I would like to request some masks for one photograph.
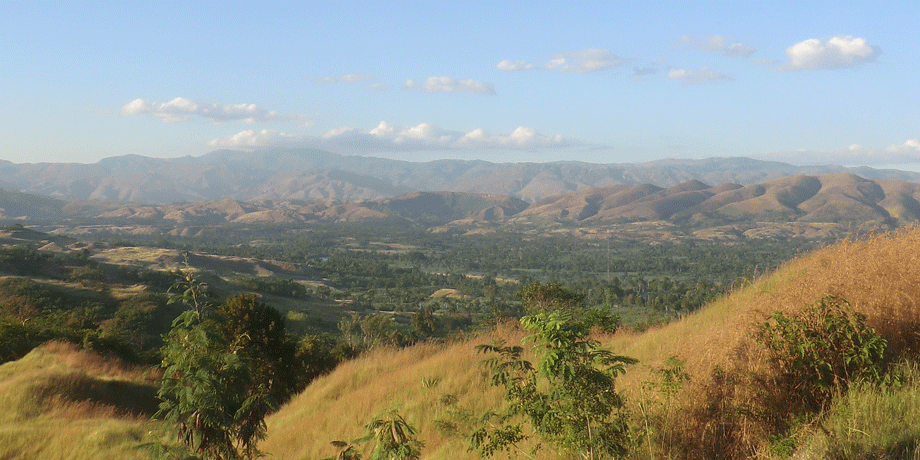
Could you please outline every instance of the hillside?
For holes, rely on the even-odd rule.
[[[830,294],[844,297],[888,340],[893,353],[905,353],[918,345],[915,332],[920,311],[920,294],[915,280],[920,278],[920,229],[911,229],[862,241],[844,242],[801,257],[679,321],[645,332],[623,332],[599,339],[617,353],[640,359],[620,380],[620,387],[634,406],[649,396],[647,382],[657,381],[653,370],[661,368],[668,357],[675,356],[684,361],[690,379],[670,406],[675,412],[666,413],[684,427],[674,432],[670,448],[677,449],[680,442],[691,443],[709,439],[696,449],[715,448],[721,435],[733,457],[744,458],[765,454],[771,436],[756,419],[724,418],[721,423],[729,423],[720,435],[704,416],[715,396],[723,408],[756,404],[756,390],[747,379],[725,380],[719,375],[757,375],[766,371],[762,353],[753,340],[753,330],[776,310],[792,314]],[[474,345],[500,339],[514,344],[522,335],[515,329],[502,328],[492,334],[441,345],[427,345],[399,350],[378,350],[341,367],[310,385],[302,394],[269,419],[269,436],[263,445],[269,453],[282,458],[321,458],[335,454],[329,441],[355,439],[364,434],[363,427],[372,417],[395,407],[417,428],[425,444],[425,458],[477,459],[461,436],[478,415],[499,403],[499,395],[489,387],[478,368]],[[920,426],[898,419],[896,425],[913,447],[918,445]],[[860,433],[875,432],[878,427],[858,425],[842,443],[874,442]],[[802,446],[819,445],[822,430],[815,426],[800,436]],[[632,414],[643,413],[641,407],[631,406]],[[552,458],[546,450],[541,458]]]
[[[0,365],[0,458],[11,459],[89,460],[104,458],[135,459],[149,458],[149,452],[139,447],[142,443],[156,441],[157,426],[148,420],[157,409],[155,377],[144,370],[127,368],[116,361],[106,360],[90,353],[78,351],[74,345],[52,342],[37,348],[21,359]]]
[[[733,183],[748,185],[792,175],[815,175],[848,172],[870,179],[920,181],[920,174],[902,171],[865,168],[850,169],[834,165],[799,167],[783,163],[740,158],[713,158],[698,160],[667,160],[630,164],[599,164],[575,162],[531,163],[494,163],[483,161],[444,160],[420,163],[350,155],[340,155],[313,149],[268,149],[252,151],[219,150],[201,156],[164,159],[130,155],[107,158],[93,164],[73,164],[51,163],[27,164],[0,163],[0,187],[23,192],[69,200],[98,200],[155,204],[230,199],[245,201],[272,200],[333,200],[348,202],[394,197],[414,191],[443,191],[513,196],[532,202],[550,196],[619,184],[630,185],[652,184],[665,188],[691,180],[712,184]]]
[[[724,183],[713,186],[698,180],[690,180],[665,188],[648,183],[636,185],[617,184],[545,197],[529,204],[522,199],[503,195],[460,192],[411,192],[393,197],[350,202],[328,199],[243,201],[230,198],[208,201],[179,202],[166,205],[84,200],[65,201],[17,192],[0,192],[0,204],[9,203],[0,222],[17,223],[26,222],[48,232],[70,235],[104,233],[196,236],[207,228],[225,227],[278,226],[295,229],[317,224],[355,223],[418,228],[455,234],[491,232],[503,230],[525,232],[566,231],[578,236],[636,234],[641,239],[667,238],[738,239],[747,237],[828,238],[881,228],[890,229],[920,221],[920,183],[895,180],[873,180],[847,173],[814,176],[802,175],[782,177],[755,184]],[[661,235],[664,227],[671,236]]]

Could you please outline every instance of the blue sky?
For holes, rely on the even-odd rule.
[[[920,158],[920,2],[807,2],[803,1],[659,2],[442,2],[65,2],[0,0],[0,158],[18,163],[57,162],[93,163],[105,157],[134,154],[163,158],[202,154],[219,148],[314,147],[335,152],[420,161],[442,158],[483,159],[496,162],[573,160],[603,163],[639,162],[663,158],[744,156],[802,164],[838,164],[915,169]]]

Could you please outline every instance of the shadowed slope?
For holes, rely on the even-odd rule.
[[[86,460],[103,458],[136,459],[149,458],[148,452],[138,448],[153,427],[148,420],[157,407],[156,388],[142,370],[129,370],[116,363],[76,349],[73,345],[53,342],[38,347],[21,359],[0,366],[0,459],[61,459]]]

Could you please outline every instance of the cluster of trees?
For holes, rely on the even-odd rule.
[[[163,374],[158,395],[162,402],[156,416],[168,422],[175,433],[178,445],[155,445],[155,452],[161,455],[170,454],[185,458],[192,456],[216,460],[252,459],[260,455],[256,445],[265,435],[265,416],[303,388],[315,377],[332,369],[339,361],[332,349],[314,340],[302,341],[287,333],[284,318],[278,310],[262,302],[254,294],[238,294],[220,303],[206,285],[189,271],[170,289],[176,292],[168,302],[184,304],[185,309],[173,322],[162,349]]]

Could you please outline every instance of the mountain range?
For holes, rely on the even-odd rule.
[[[833,165],[804,167],[737,157],[690,160],[664,160],[631,164],[601,164],[565,161],[546,163],[493,163],[484,161],[446,160],[414,162],[350,155],[340,155],[312,149],[278,149],[251,151],[218,150],[201,156],[164,159],[130,155],[107,158],[93,164],[57,163],[18,164],[0,160],[0,188],[70,200],[98,200],[152,204],[230,199],[245,201],[270,200],[333,200],[343,203],[394,197],[414,191],[443,191],[513,196],[532,203],[547,197],[601,187],[648,184],[668,188],[690,180],[711,184],[733,183],[746,186],[792,175],[817,175],[848,172],[864,178],[920,182],[920,173],[868,168],[848,168]]]

